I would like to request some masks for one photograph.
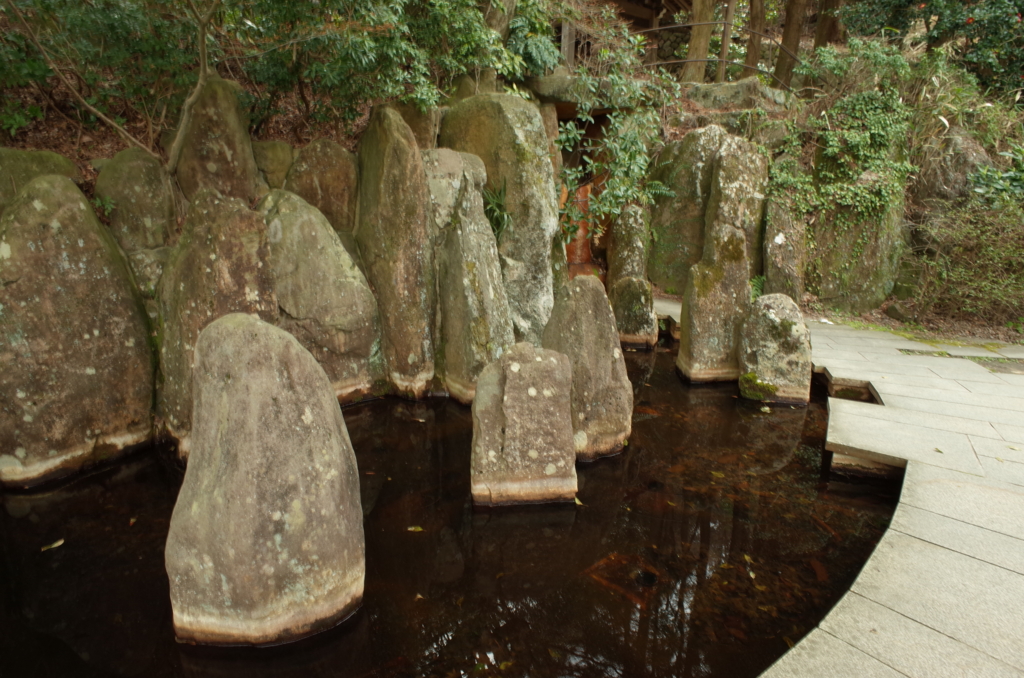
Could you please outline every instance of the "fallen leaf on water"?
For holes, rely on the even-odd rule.
[[[820,582],[824,582],[828,581],[828,573],[824,565],[816,559],[811,558],[809,562],[810,565],[814,571],[818,581]]]
[[[640,406],[634,407],[634,412],[656,416],[660,416],[660,414],[657,410],[650,407]]]
[[[744,554],[744,560],[748,563],[753,563],[753,559],[749,556],[750,555]]]
[[[418,601],[424,599],[424,595],[423,597],[422,595],[417,593],[415,596],[414,600]]]
[[[576,505],[581,506],[585,506],[580,500],[578,497],[574,497],[574,501]]]
[[[412,532],[422,532],[423,528],[420,526],[409,526],[408,528],[407,526],[407,531]]]
[[[554,659],[560,659],[561,655],[561,653],[553,648],[549,648],[548,651],[550,656]]]
[[[464,601],[464,597],[457,598],[456,605],[461,608],[462,605]]]
[[[720,472],[714,471],[710,473],[715,477],[720,478],[724,478],[725,474]]]
[[[735,567],[734,566],[728,563],[724,563],[719,566],[723,569],[732,569]]]
[[[755,589],[761,592],[765,592],[768,588],[767,586],[759,585],[755,585]]]
[[[668,501],[666,502],[669,506],[674,507],[677,505],[675,503],[671,501]]]
[[[513,666],[513,662],[511,661],[505,661],[500,663],[498,668],[501,670],[505,670]]]
[[[770,413],[771,411],[770,407],[766,406],[762,406],[759,410],[763,413]]]
[[[940,454],[944,454],[944,452],[940,449],[936,447],[935,449],[934,447],[934,451],[940,453]]]
[[[790,638],[784,636],[783,639],[785,641],[789,648],[793,648],[795,644]]]
[[[129,522],[129,526],[135,526],[133,525],[137,522],[137,518],[136,517],[132,517]]]
[[[752,571],[749,571],[749,575],[751,579],[755,579],[756,578],[756,574]]]
[[[747,640],[745,633],[741,630],[736,628],[728,627],[727,629],[729,633],[738,639],[743,641]]]
[[[375,472],[369,471],[364,472],[365,475],[375,475]]]
[[[40,552],[45,552],[45,551],[56,548],[64,544],[65,539],[61,538],[51,544],[42,547]]]
[[[413,421],[420,423],[426,423],[426,421],[425,419],[417,418],[413,418]]]

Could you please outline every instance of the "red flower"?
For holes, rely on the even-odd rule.
[[[967,24],[973,24],[975,20],[973,17],[969,17],[966,21]]]

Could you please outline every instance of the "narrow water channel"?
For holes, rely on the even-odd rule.
[[[363,609],[340,627],[295,645],[266,649],[210,650],[175,643],[162,551],[182,472],[171,450],[156,449],[48,492],[3,495],[0,516],[0,677],[204,677],[535,676],[755,677],[820,621],[850,585],[889,523],[900,487],[850,484],[820,476],[827,414],[823,392],[807,408],[769,407],[741,400],[735,385],[689,386],[676,375],[671,352],[626,354],[636,395],[632,438],[621,455],[578,467],[580,505],[474,511],[469,494],[470,409],[443,398],[418,403],[386,398],[343,410],[359,463],[366,535],[367,574]]]

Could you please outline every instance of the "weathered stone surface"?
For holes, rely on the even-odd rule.
[[[192,201],[202,188],[214,189],[227,196],[251,201],[266,190],[260,178],[248,133],[248,116],[238,100],[242,88],[236,83],[211,75],[195,105],[191,122],[185,133],[184,143],[176,172],[179,185],[186,199]]]
[[[85,197],[68,177],[46,174],[29,182],[8,206],[0,222],[0,485],[25,486],[63,475],[81,467],[113,457],[124,448],[149,438],[152,428],[152,392],[155,366],[144,312],[124,257],[107,229],[98,222]]]
[[[496,2],[488,0],[484,12],[485,23],[494,30],[501,36],[503,41],[507,39],[509,34],[509,24],[515,16],[517,0],[498,0]]]
[[[581,92],[579,79],[563,67],[555,69],[553,73],[546,75],[528,78],[525,85],[538,96],[541,102],[548,104],[577,104]]]
[[[797,214],[790,195],[775,193],[767,199],[765,210],[764,264],[764,294],[784,294],[797,301],[802,300],[804,292],[804,273],[807,255],[806,226],[801,215]],[[787,160],[785,156],[775,162],[795,162],[791,158]]]
[[[219,317],[236,312],[255,314],[269,322],[276,322],[278,312],[266,225],[261,216],[240,199],[225,197],[212,190],[204,190],[194,197],[184,224],[182,235],[164,269],[159,288],[159,302],[161,321],[160,354],[162,381],[159,385],[157,401],[158,412],[169,432],[179,440],[179,451],[184,455],[189,453],[192,409],[192,383],[194,348],[201,329]]]
[[[76,183],[81,181],[81,174],[77,166],[68,159],[50,151],[31,151],[0,147],[0,216],[13,200],[20,190],[36,177],[52,174],[66,176]]]
[[[94,191],[97,198],[108,201],[114,206],[109,214],[110,227],[124,252],[163,247],[168,235],[176,225],[177,216],[170,178],[160,161],[142,149],[133,147],[120,152],[104,165],[97,178]]]
[[[539,109],[544,127],[545,133],[549,141],[548,149],[551,159],[556,185],[559,184],[559,178],[563,163],[561,151],[557,144],[557,140],[559,133],[559,127],[558,112],[555,104],[540,104]]]
[[[543,338],[543,347],[569,356],[572,373],[572,418],[575,451],[578,459],[586,461],[619,451],[631,431],[633,394],[622,353],[614,315],[600,280],[593,276],[575,277],[570,283],[570,297],[556,303]]]
[[[369,391],[375,378],[382,376],[379,352],[379,321],[376,302],[366,280],[328,221],[317,209],[294,194],[281,190],[274,190],[256,207],[267,223],[271,265],[277,301],[281,314],[278,324],[293,335],[317,360],[328,376],[337,398],[349,398]]]
[[[358,225],[355,236],[368,279],[377,299],[382,325],[382,348],[388,379],[401,391],[417,396],[423,394],[434,375],[433,349],[434,289],[433,255],[430,239],[429,193],[422,158],[411,129],[394,109],[383,107],[374,110],[361,142],[359,157],[359,204]]]
[[[688,99],[708,109],[732,108],[737,109],[758,109],[770,112],[777,112],[792,108],[797,101],[793,95],[780,89],[775,89],[763,84],[758,78],[746,78],[733,82],[700,84],[690,88],[686,95]]]
[[[489,505],[574,501],[577,489],[577,481],[570,406],[571,368],[567,356],[523,342],[515,345],[498,360],[485,367],[478,378],[476,397],[472,405],[473,431],[471,474],[471,488],[474,504]]]
[[[690,267],[701,259],[704,246],[705,210],[711,191],[713,161],[728,134],[719,126],[709,126],[690,133],[681,140],[668,144],[658,159],[651,178],[662,182],[675,194],[670,197],[659,197],[652,210],[650,228],[653,235],[648,260],[648,276],[651,281],[669,293],[679,293],[683,290]]]
[[[680,315],[680,344],[676,364],[679,370],[692,381],[729,381],[739,378],[738,350],[740,330],[750,305],[749,264],[747,260],[744,234],[729,221],[719,222],[709,215],[709,232],[702,261],[691,268],[684,295]]]
[[[614,315],[620,343],[630,346],[651,348],[657,344],[659,331],[657,314],[654,308],[654,299],[652,285],[646,280],[638,278],[624,277],[616,280],[612,285],[608,296]]]
[[[409,103],[395,103],[388,104],[399,113],[413,132],[419,148],[424,151],[437,148],[437,140],[443,115],[445,111],[441,108],[433,107],[429,108],[425,111],[420,110],[415,104]]]
[[[940,140],[935,149],[922,158],[921,166],[909,190],[914,200],[921,202],[937,200],[953,200],[967,196],[971,188],[968,177],[982,166],[991,166],[993,163],[980,143],[973,138],[968,131],[958,127],[952,127]]]
[[[465,99],[451,108],[442,124],[439,145],[475,155],[484,161],[490,190],[506,189],[505,206],[512,220],[497,243],[516,339],[538,344],[553,305],[551,249],[553,239],[558,231],[557,204],[553,172],[548,153],[548,142],[540,114],[536,106],[516,96],[500,94],[486,94]]]
[[[284,189],[294,193],[323,213],[334,229],[344,236],[354,231],[356,226],[358,189],[358,160],[356,156],[332,140],[319,138],[297,152],[284,184]]]
[[[893,290],[905,244],[902,221],[904,212],[904,192],[900,190],[886,209],[868,218],[849,208],[837,208],[821,213],[812,227],[816,255],[809,260],[805,274],[805,286],[827,306],[855,312],[861,312],[877,308]],[[870,189],[885,180],[880,176],[867,172],[858,181]]]
[[[641,206],[631,205],[623,209],[622,213],[612,224],[609,230],[610,237],[607,253],[609,287],[622,278],[637,278],[642,280],[647,278],[647,265],[648,245],[650,241],[650,233],[648,225],[649,215]]]
[[[137,286],[144,299],[155,299],[158,293],[159,281],[173,251],[173,247],[159,247],[151,249],[140,249],[126,253],[130,264],[135,276]]]
[[[761,274],[763,267],[762,234],[761,230],[768,179],[768,160],[754,144],[735,136],[728,136],[723,140],[714,163],[710,194],[706,210],[706,222],[709,228],[713,221],[728,223],[742,230],[745,237],[746,255],[749,267],[749,278]]]
[[[514,342],[510,312],[502,281],[496,243],[491,226],[483,210],[482,190],[487,176],[480,158],[446,149],[423,152],[430,191],[435,233],[435,253],[438,295],[438,364],[449,392],[461,402],[468,403],[474,399],[477,377],[483,368],[501,356]]]
[[[267,183],[271,189],[279,189],[284,187],[284,182],[293,162],[295,153],[290,145],[284,141],[272,140],[270,141],[252,141],[252,147],[255,161],[258,168],[262,173]]]
[[[230,314],[210,324],[200,335],[195,348],[193,449],[170,524],[165,553],[175,632],[180,640],[206,644],[269,644],[295,640],[339,623],[361,604],[365,571],[364,540],[356,461],[347,430],[328,378],[312,356],[290,334],[246,314]]]
[[[812,372],[810,336],[799,308],[793,300],[784,294],[765,294],[753,303],[741,334],[739,357],[741,374],[739,381],[741,395],[748,399],[782,403],[805,404],[809,401]]]

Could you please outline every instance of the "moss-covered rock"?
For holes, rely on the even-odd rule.
[[[807,234],[804,216],[796,207],[791,195],[781,192],[769,196],[766,204],[764,245],[763,249],[765,282],[763,290],[765,294],[784,294],[795,300],[802,300],[804,292],[804,275],[807,259]]]
[[[214,189],[229,197],[236,197],[250,202],[267,190],[261,179],[254,156],[248,131],[248,113],[240,104],[239,97],[243,90],[237,83],[211,75],[195,104],[191,121],[185,135],[176,173],[179,185],[186,199],[193,200],[202,188]]]
[[[809,401],[812,371],[810,336],[798,307],[791,298],[783,294],[765,294],[753,303],[741,334],[739,387],[742,396],[747,399],[794,404],[805,404]]]
[[[483,368],[501,356],[514,342],[510,311],[502,280],[495,237],[484,211],[482,192],[487,175],[480,158],[446,149],[423,152],[431,192],[438,294],[438,368],[450,393],[461,402],[468,403],[474,399],[477,378]]]
[[[498,243],[503,275],[517,340],[538,344],[554,303],[551,255],[552,241],[558,231],[558,213],[553,171],[548,152],[549,144],[541,116],[536,106],[516,96],[500,94],[483,94],[466,99],[451,107],[442,124],[439,145],[481,157],[486,168],[489,189],[497,191],[505,187],[505,208],[512,219]]]
[[[355,237],[368,279],[377,299],[382,325],[382,351],[388,378],[398,390],[416,396],[423,394],[434,375],[433,329],[435,301],[433,254],[430,236],[429,194],[424,166],[413,132],[398,113],[388,106],[374,109],[362,139],[359,154],[359,213]]]
[[[446,109],[435,107],[430,107],[422,111],[417,105],[410,103],[400,103],[394,102],[388,105],[395,109],[402,117],[412,130],[421,151],[431,150],[437,148],[437,141],[440,130],[440,124]]]
[[[572,417],[575,450],[579,460],[590,460],[619,451],[631,431],[633,394],[621,349],[615,318],[601,282],[595,276],[581,275],[571,280],[569,297],[556,303],[543,337],[543,347],[567,355],[572,369]]]
[[[270,189],[279,189],[284,187],[284,182],[294,160],[295,153],[288,143],[278,140],[269,141],[252,141],[252,147],[255,161]]]
[[[768,181],[768,160],[754,144],[738,137],[729,136],[724,139],[714,160],[710,192],[705,215],[707,227],[714,223],[728,223],[743,231],[750,277],[760,275],[763,269],[762,232],[765,197]]]
[[[149,438],[152,431],[152,406],[155,363],[143,308],[126,261],[109,231],[98,220],[81,191],[64,175],[43,175],[28,182],[9,205],[0,221],[0,485],[26,486],[64,475],[84,466],[112,458],[126,448]]]
[[[158,388],[158,412],[169,432],[178,439],[181,453],[188,454],[192,419],[192,387],[194,348],[201,330],[216,319],[233,312],[253,314],[270,323],[276,323],[278,312],[266,225],[260,214],[249,209],[245,202],[207,189],[195,195],[185,220],[182,235],[164,269],[159,288],[160,327],[160,361],[162,380]]]
[[[113,206],[109,215],[111,231],[125,252],[162,247],[176,226],[177,216],[170,178],[160,161],[140,148],[132,147],[119,153],[104,165],[97,178],[94,192],[97,197]]]
[[[51,174],[65,176],[77,183],[81,181],[81,174],[77,166],[68,159],[56,153],[48,151],[31,151],[0,147],[0,215],[2,215],[8,204],[12,202],[20,190],[37,177]]]
[[[657,343],[659,330],[657,315],[654,308],[654,300],[652,286],[647,280],[629,277],[619,277],[611,286],[609,293],[609,301],[612,307],[621,343],[633,347],[653,348]]]
[[[279,326],[291,333],[317,359],[329,378],[336,396],[343,400],[351,400],[369,392],[374,381],[384,375],[375,371],[372,356],[379,348],[379,321],[376,302],[364,276],[323,214],[296,195],[283,190],[274,190],[256,207],[266,222],[276,297],[280,311]]]
[[[356,156],[332,140],[319,138],[298,151],[284,183],[284,189],[297,195],[320,211],[346,242],[346,246],[352,246],[352,234],[356,227],[358,188],[358,160]]]
[[[708,109],[757,109],[768,112],[778,112],[790,109],[797,105],[796,97],[789,92],[769,87],[756,78],[744,78],[734,82],[699,84],[689,89],[686,95],[688,99]]]
[[[607,251],[608,272],[607,277],[610,289],[619,279],[626,278],[647,279],[647,269],[648,247],[650,240],[649,222],[650,216],[644,208],[634,205],[628,205],[609,228],[609,245]]]

